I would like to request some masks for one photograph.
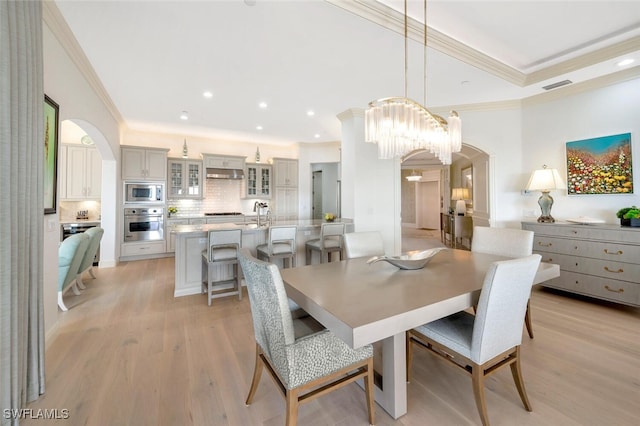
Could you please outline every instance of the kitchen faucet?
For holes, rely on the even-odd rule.
[[[262,202],[256,201],[254,204],[253,212],[257,212],[257,226],[260,227],[261,225],[261,209],[264,208],[268,207],[268,205],[266,202]]]

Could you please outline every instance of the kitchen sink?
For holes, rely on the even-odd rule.
[[[235,223],[235,225],[242,226],[246,229],[252,229],[265,228],[265,230],[268,226],[268,224],[263,224],[259,226],[258,225],[258,224],[254,222],[255,223]]]

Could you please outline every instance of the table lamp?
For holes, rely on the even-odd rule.
[[[565,188],[565,184],[556,169],[548,169],[546,165],[543,165],[543,169],[535,170],[532,174],[530,178],[526,189],[530,191],[541,191],[542,194],[538,201],[542,214],[537,220],[537,222],[546,223],[553,223],[555,220],[550,213],[553,202],[553,198],[548,194],[552,190]]]
[[[456,201],[456,211],[459,216],[464,216],[466,209],[466,205],[465,200],[470,199],[470,192],[468,188],[452,188],[452,195],[451,199]]]

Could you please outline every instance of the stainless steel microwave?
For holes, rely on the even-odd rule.
[[[164,183],[160,182],[150,182],[146,183],[136,182],[137,183],[127,182],[124,189],[126,203],[162,203],[165,201],[164,196]]]

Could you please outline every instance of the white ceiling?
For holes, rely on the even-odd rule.
[[[402,36],[402,13],[402,1],[331,0],[123,1],[81,1],[58,0],[55,2],[129,129],[187,136],[269,143],[340,141],[340,125],[336,115],[351,107],[365,108],[370,100],[404,94],[404,40]],[[427,76],[427,106],[431,108],[520,99],[544,92],[541,86],[568,78],[576,83],[621,70],[615,64],[622,58],[636,58],[632,67],[640,65],[640,1],[532,1],[430,0],[428,6],[429,42]],[[410,35],[409,50],[408,95],[423,104],[422,0],[409,1]],[[178,118],[182,111],[188,111],[189,121]],[[210,100],[201,95],[206,89],[214,94]],[[260,101],[268,102],[266,110],[258,107]]]

